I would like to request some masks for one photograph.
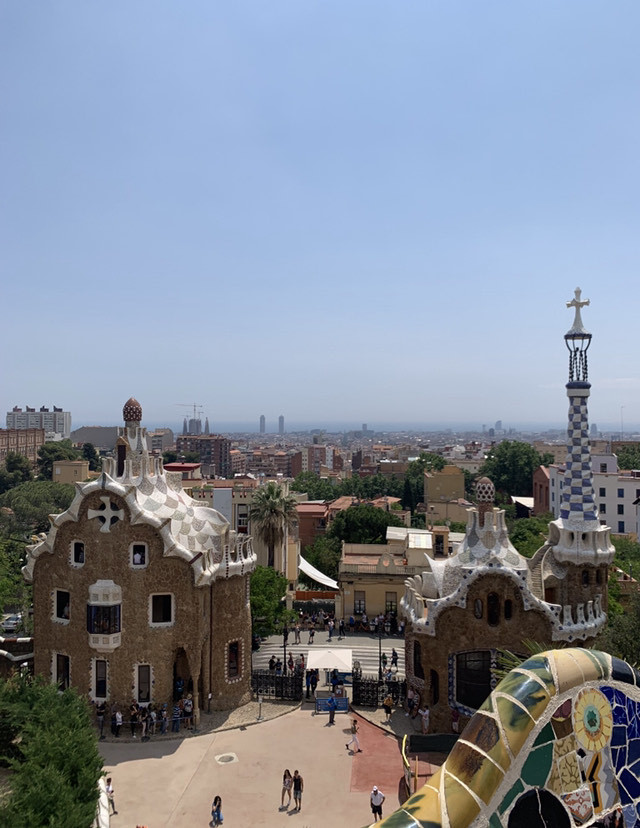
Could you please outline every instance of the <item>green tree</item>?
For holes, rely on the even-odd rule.
[[[16,676],[0,683],[0,762],[13,770],[9,795],[0,806],[0,824],[20,828],[85,828],[93,823],[98,799],[98,781],[102,773],[102,759],[99,754],[88,705],[74,690],[59,691],[56,686],[37,679],[32,680]]]
[[[265,543],[268,549],[268,566],[273,568],[275,559],[275,547],[283,544],[286,529],[292,529],[297,523],[296,499],[290,495],[286,495],[283,488],[272,480],[257,490],[253,497],[250,513],[253,534]]]
[[[622,659],[635,666],[640,665],[640,595],[634,593],[624,612],[615,613],[609,617],[609,623],[597,640],[596,647]]]
[[[621,447],[617,455],[619,469],[629,470],[640,469],[640,443],[636,444],[638,445]]]
[[[11,489],[0,496],[0,516],[0,530],[5,537],[27,536],[33,533],[46,532],[50,526],[48,515],[61,513],[67,509],[73,499],[75,492],[73,485],[40,480],[23,483]]]
[[[168,450],[163,452],[163,461],[165,464],[174,463],[178,461],[178,454],[174,451]]]
[[[6,456],[4,467],[0,468],[0,494],[19,484],[33,479],[33,474],[30,462],[25,456],[13,452],[9,452]]]
[[[418,459],[410,462],[406,473],[405,480],[409,479],[413,492],[412,498],[415,504],[420,502],[424,502],[424,475],[425,471],[441,471],[447,463],[440,455],[428,452],[422,452]]]
[[[16,539],[0,537],[0,610],[9,611],[21,611],[23,615],[23,625],[30,630],[31,625],[29,610],[32,600],[32,587],[26,583],[22,575],[21,569],[26,560],[25,543]]]
[[[333,500],[341,495],[337,493],[342,489],[339,484],[336,488],[327,480],[321,478],[312,472],[303,472],[296,476],[291,486],[292,491],[303,493],[307,493],[309,500]]]
[[[515,441],[505,441],[492,448],[480,470],[480,475],[490,477],[497,491],[509,495],[531,496],[533,490],[533,473],[541,465],[547,465],[554,461],[551,454],[540,455],[531,444]]]
[[[317,538],[312,545],[305,548],[304,555],[305,559],[313,566],[321,572],[331,578],[337,580],[341,555],[341,542],[336,538],[326,536]],[[306,582],[316,585],[314,581],[301,573],[300,578]]]
[[[196,463],[200,462],[200,453],[193,451],[187,451],[182,454],[180,458],[180,462],[191,463]]]
[[[549,531],[548,526],[550,520],[553,520],[553,514],[549,514],[526,518],[518,519],[509,524],[509,536],[512,543],[521,555],[531,558],[535,553],[544,543]]]
[[[386,544],[386,530],[388,526],[404,526],[403,521],[394,514],[368,504],[360,504],[339,512],[334,519],[327,533],[328,537],[349,543],[359,543],[364,544],[371,543]]]
[[[79,459],[79,453],[74,449],[70,440],[62,440],[62,441],[46,443],[38,449],[38,469],[40,477],[49,480],[53,478],[53,463],[57,460],[74,460]]]
[[[273,568],[257,566],[250,578],[250,602],[253,630],[261,635],[268,635],[274,632],[276,625],[287,615],[284,600],[287,587],[287,581],[286,577],[277,572]]]
[[[97,471],[100,467],[100,458],[98,453],[92,443],[84,443],[82,447],[82,457],[89,462],[89,471]]]

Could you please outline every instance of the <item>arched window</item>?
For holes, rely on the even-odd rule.
[[[596,572],[596,583],[601,585],[602,581],[602,573],[601,569],[597,569]]]
[[[414,676],[417,678],[424,679],[424,672],[422,663],[421,652],[421,646],[419,642],[415,639],[413,650],[413,662]]]
[[[589,571],[585,569],[586,570],[582,570],[582,585],[584,586],[588,586],[590,581],[589,576]]]
[[[482,600],[478,598],[474,602],[474,617],[477,619],[482,619],[483,615],[483,604]]]
[[[504,603],[504,616],[505,620],[511,620],[513,613],[513,603],[511,599],[506,599]]]
[[[487,597],[487,619],[490,626],[497,626],[500,621],[500,599],[497,593],[490,593]]]

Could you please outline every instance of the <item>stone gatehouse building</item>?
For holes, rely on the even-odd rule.
[[[495,671],[499,649],[527,656],[526,639],[551,646],[565,644],[589,646],[606,623],[608,570],[615,553],[606,521],[601,519],[595,506],[588,429],[587,402],[590,389],[587,373],[587,351],[592,337],[583,327],[580,312],[582,305],[579,288],[569,306],[576,308],[574,324],[564,338],[569,352],[569,381],[566,386],[569,399],[568,451],[560,517],[549,524],[549,536],[531,560],[520,555],[509,539],[503,510],[493,507],[494,485],[486,477],[478,481],[476,493],[477,506],[468,510],[466,535],[456,554],[444,559],[427,558],[422,572],[406,580],[400,613],[406,618],[406,678],[431,708],[431,730],[449,732],[454,716],[471,716],[487,697],[497,682]]]
[[[170,703],[177,687],[193,694],[195,712],[209,704],[214,709],[231,709],[250,699],[251,659],[251,625],[248,581],[256,563],[250,536],[237,536],[220,513],[195,501],[182,491],[181,475],[165,472],[161,459],[149,456],[140,405],[133,397],[123,406],[124,426],[118,429],[115,457],[104,461],[102,475],[92,482],[76,484],[76,495],[68,511],[54,517],[48,534],[29,549],[23,576],[34,585],[34,670],[64,688],[71,685],[92,699],[126,704],[134,697],[140,704]]]

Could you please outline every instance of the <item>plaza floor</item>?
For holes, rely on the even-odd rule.
[[[140,742],[109,740],[100,744],[106,770],[113,778],[118,814],[112,817],[112,828],[142,825],[151,828],[210,825],[210,803],[216,793],[222,797],[225,826],[260,826],[312,828],[333,825],[361,828],[371,823],[369,793],[375,784],[387,795],[383,811],[387,816],[401,804],[400,783],[403,773],[398,738],[392,731],[359,717],[362,753],[351,754],[344,746],[349,739],[350,716],[337,714],[335,726],[329,727],[327,715],[315,715],[312,705],[304,704],[269,721],[242,724],[234,729],[216,730],[182,738]],[[305,781],[301,812],[279,810],[282,773],[286,767],[299,770]],[[368,717],[375,720],[384,718],[380,710]]]

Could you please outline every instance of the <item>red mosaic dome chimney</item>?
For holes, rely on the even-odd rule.
[[[135,422],[136,423],[140,423],[142,419],[142,409],[140,403],[135,398],[131,397],[125,404],[123,408],[123,416],[125,423]]]

